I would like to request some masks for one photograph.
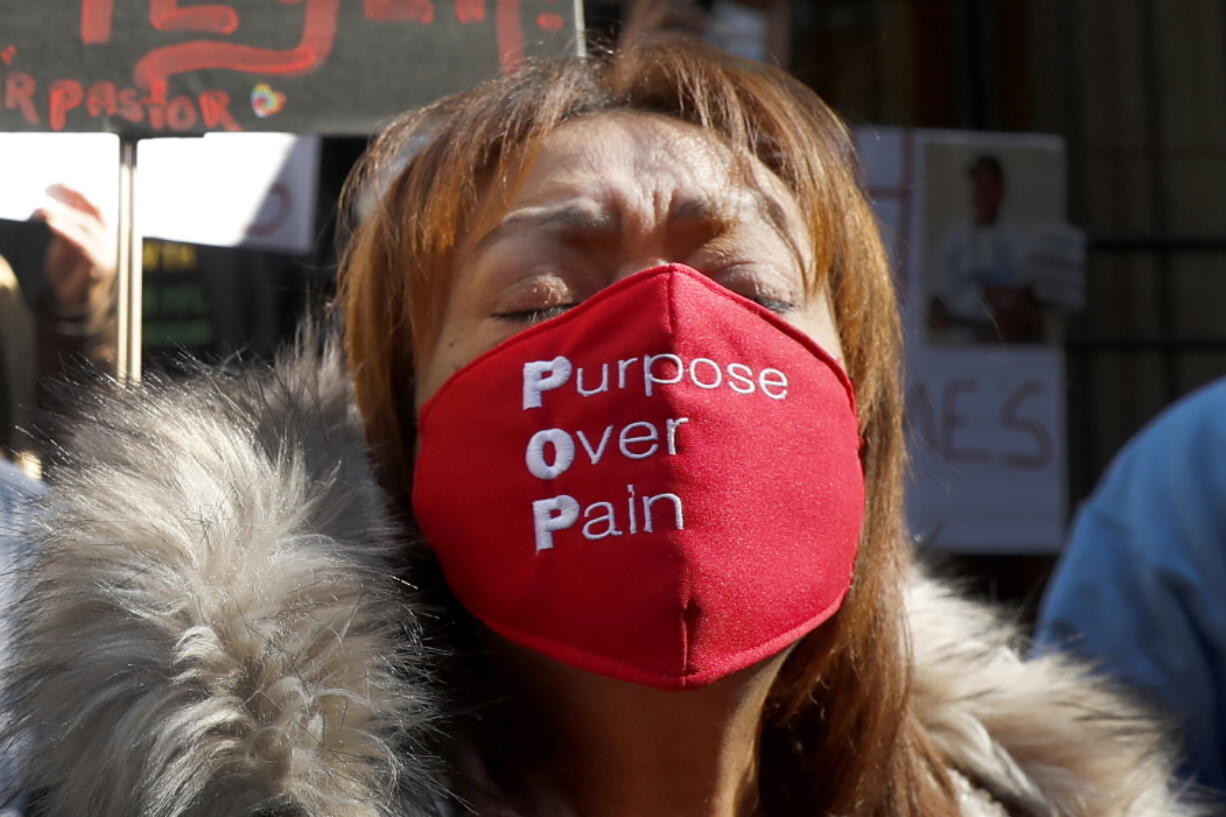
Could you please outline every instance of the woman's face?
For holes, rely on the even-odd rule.
[[[476,213],[475,226],[457,252],[456,268],[437,342],[419,365],[416,397],[418,408],[458,369],[492,347],[536,322],[558,315],[621,278],[662,263],[679,262],[703,272],[722,285],[773,310],[811,336],[832,355],[843,357],[826,294],[806,297],[805,272],[811,265],[811,239],[796,201],[781,181],[755,158],[751,183],[739,180],[732,153],[717,137],[684,122],[649,114],[615,113],[580,119],[564,125],[547,138],[504,208],[489,201]]]

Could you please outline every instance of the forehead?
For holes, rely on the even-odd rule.
[[[693,125],[661,116],[645,114],[617,113],[584,118],[566,123],[546,137],[521,181],[521,189],[542,186],[560,186],[599,173],[619,182],[635,180],[645,183],[657,181],[722,184],[730,179],[734,162],[733,153],[718,137]]]
[[[544,139],[515,187],[511,199],[524,204],[537,197],[618,190],[645,198],[688,192],[704,197],[739,190],[760,192],[781,200],[786,209],[798,210],[787,187],[753,155],[740,159],[719,135],[686,122],[656,114],[616,112],[580,118],[562,125]]]
[[[665,211],[688,216],[717,214],[725,222],[760,219],[781,233],[800,240],[807,235],[800,207],[786,185],[753,155],[738,156],[718,134],[664,115],[635,112],[612,112],[587,116],[565,123],[544,138],[504,194],[485,196],[478,208],[469,241],[488,235],[505,215],[568,202],[586,202],[586,206],[650,221]]]

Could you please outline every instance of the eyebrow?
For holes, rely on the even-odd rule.
[[[606,207],[570,203],[551,207],[533,207],[515,211],[503,219],[477,242],[476,251],[481,252],[498,240],[511,233],[529,230],[551,230],[592,237],[617,235],[621,230],[621,218],[615,211]]]
[[[585,238],[605,238],[620,235],[623,220],[616,208],[601,204],[567,203],[550,207],[530,207],[512,212],[496,225],[477,242],[475,249],[479,253],[509,234],[527,230],[550,230]],[[673,203],[667,216],[668,225],[712,223],[721,232],[732,226],[747,212],[762,217],[779,231],[785,232],[784,208],[774,197],[763,191],[754,191],[687,197]]]

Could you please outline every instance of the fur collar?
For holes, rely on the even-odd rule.
[[[439,720],[428,651],[393,567],[394,542],[382,495],[374,483],[339,352],[333,347],[290,354],[272,368],[239,376],[205,374],[187,384],[164,384],[90,397],[70,447],[76,453],[38,518],[15,620],[15,651],[7,677],[9,731],[26,789],[42,792],[47,815],[178,817],[290,814],[306,817],[380,817],[446,814],[443,777],[424,749]],[[1013,647],[1014,633],[990,613],[917,574],[910,597],[917,713],[956,776],[966,817],[1008,814],[1080,817],[1192,815],[1194,810],[1177,805],[1167,787],[1169,767],[1151,727],[1118,699],[1061,658],[1022,661]]]

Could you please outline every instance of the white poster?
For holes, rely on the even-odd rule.
[[[0,133],[0,219],[25,221],[38,209],[48,205],[47,187],[58,184],[65,184],[83,194],[100,210],[107,224],[115,225],[118,208],[118,182],[119,140],[116,135],[104,133]]]
[[[151,139],[138,143],[138,182],[139,228],[144,236],[208,245],[241,246],[299,254],[308,252],[313,247],[319,159],[319,137],[264,133],[217,133],[189,139]]]
[[[862,128],[856,135],[875,205],[892,255],[903,307],[907,357],[907,427],[911,464],[907,515],[913,532],[925,546],[962,552],[1034,553],[1058,550],[1064,538],[1066,514],[1065,388],[1062,337],[1063,321],[1081,306],[1084,293],[1084,238],[1065,223],[1064,155],[1062,141],[1050,136]]]
[[[141,235],[175,241],[221,246],[243,246],[297,254],[307,252],[313,247],[319,159],[319,138],[280,134],[248,133],[242,134],[210,134],[202,138],[142,140],[138,148],[137,220]],[[80,192],[98,207],[107,225],[115,226],[118,206],[118,138],[112,134],[0,133],[0,158],[3,164],[3,182],[0,186],[0,218],[23,220],[48,203],[47,188],[61,183]]]

